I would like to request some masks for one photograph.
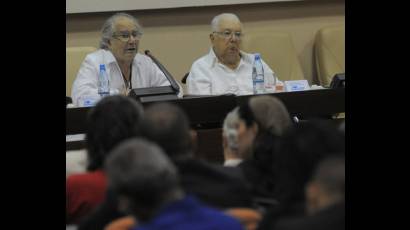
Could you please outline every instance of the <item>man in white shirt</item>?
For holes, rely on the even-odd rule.
[[[100,43],[100,49],[92,53],[87,55],[81,66],[73,85],[71,94],[73,102],[76,106],[84,106],[84,102],[90,100],[95,102],[101,98],[98,94],[98,80],[100,64],[104,64],[108,74],[111,94],[121,94],[126,95],[133,88],[140,88],[162,86],[170,85],[170,83],[162,72],[150,58],[144,55],[137,53],[139,42],[142,36],[142,28],[135,17],[125,13],[117,13],[109,18],[104,24],[102,28],[102,35]],[[182,87],[179,95],[182,96]]]
[[[240,50],[241,40],[243,36],[242,31],[242,25],[238,17],[233,14],[224,13],[216,16],[211,22],[212,32],[210,35],[212,46],[209,53],[195,61],[192,66],[187,81],[188,94],[211,95],[217,95],[231,93],[238,95],[253,94],[252,69],[254,61],[254,55],[246,53]],[[265,86],[267,93],[274,91],[276,80],[270,67],[262,60],[265,82]]]

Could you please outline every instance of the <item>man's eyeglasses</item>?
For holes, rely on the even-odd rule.
[[[139,31],[132,31],[131,33],[127,31],[123,31],[125,32],[114,33],[113,36],[115,38],[116,38],[121,41],[125,42],[129,41],[129,40],[131,36],[135,39],[140,39],[142,37],[143,33]]]
[[[227,30],[220,32],[216,32],[216,31],[212,33],[215,33],[219,35],[220,35],[226,39],[231,39],[234,34],[238,40],[239,38],[239,40],[244,36],[242,32],[233,32],[229,30]]]

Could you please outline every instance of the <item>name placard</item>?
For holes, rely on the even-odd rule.
[[[294,80],[292,81],[285,81],[285,88],[287,92],[291,92],[300,91],[309,90],[310,88],[307,80]]]

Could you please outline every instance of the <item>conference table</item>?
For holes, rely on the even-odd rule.
[[[165,100],[166,102],[174,104],[180,107],[187,115],[190,121],[191,128],[197,131],[197,141],[195,151],[195,156],[209,161],[220,163],[223,162],[222,137],[222,125],[225,117],[232,109],[245,103],[252,97],[257,95],[252,95],[236,96],[232,95],[208,96],[188,96],[178,99]],[[291,117],[296,117],[300,120],[305,121],[316,118],[330,119],[339,123],[344,121],[344,119],[333,119],[334,115],[345,112],[345,88],[340,88],[332,89],[327,88],[293,92],[285,92],[265,94],[276,97],[282,101],[287,108]],[[79,107],[75,108],[66,108],[66,150],[73,150],[80,149],[85,147],[84,134],[86,131],[86,120],[88,111],[93,107]],[[160,101],[152,101],[148,102],[141,102],[144,108]]]

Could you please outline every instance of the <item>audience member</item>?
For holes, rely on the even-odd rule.
[[[181,179],[182,185],[186,192],[195,195],[202,201],[210,205],[218,208],[241,207],[249,207],[251,202],[249,191],[242,174],[240,170],[232,168],[228,168],[208,163],[202,160],[195,159],[193,153],[192,138],[192,132],[189,126],[189,121],[186,115],[179,107],[170,104],[160,103],[151,106],[146,111],[146,115],[141,129],[144,137],[157,143],[163,148],[165,152],[175,163],[181,175]]]
[[[241,121],[239,117],[238,110],[239,108],[237,107],[227,115],[224,121],[223,126],[222,139],[224,158],[224,166],[233,167],[237,166],[239,164],[243,161],[244,156],[242,152],[241,153],[239,148],[238,131]]]
[[[88,164],[86,173],[72,175],[67,178],[66,183],[66,223],[78,223],[82,218],[88,214],[100,203],[104,200],[106,189],[106,178],[103,166],[104,161],[111,149],[117,145],[121,141],[138,135],[138,124],[142,115],[142,106],[132,99],[122,96],[117,95],[104,98],[89,112],[87,119],[87,127],[86,140]]]
[[[190,129],[188,119],[183,111],[179,108],[173,105],[164,103],[158,103],[147,108],[144,115],[144,119],[141,123],[141,132],[143,137],[158,144],[170,158],[174,163],[178,169],[181,179],[181,185],[187,194],[193,195],[206,204],[219,209],[235,207],[252,207],[252,201],[249,187],[239,169],[227,168],[211,164],[204,161],[195,159],[192,151],[193,147],[192,140],[193,133]],[[114,219],[124,216],[125,213],[118,212],[115,208],[118,202],[115,192],[108,191],[107,198],[99,208],[88,218],[81,223],[79,230],[95,229],[96,228],[102,229]]]
[[[134,139],[125,142],[115,149],[112,154],[108,158],[106,166],[109,180],[109,184],[118,195],[119,201],[119,209],[134,216],[137,221],[137,226],[132,229],[138,230],[158,230],[156,229],[179,230],[205,229],[214,230],[231,230],[242,229],[240,223],[233,218],[223,214],[220,212],[204,205],[194,197],[185,194],[179,183],[179,177],[177,173],[177,169],[163,152],[163,150],[155,144],[146,140]]]
[[[326,230],[330,229],[335,230],[345,230],[345,163],[344,156],[331,156],[322,161],[311,179],[306,186],[306,206],[307,216],[285,218],[278,220],[275,229],[280,230]]]
[[[289,114],[286,108],[280,100],[274,97],[265,95],[252,97],[248,102],[240,107],[239,111],[240,117],[243,121],[244,127],[250,127],[251,133],[253,133],[253,138],[248,142],[242,142],[247,144],[248,157],[239,165],[247,179],[253,186],[253,195],[259,197],[266,197],[273,198],[273,192],[275,184],[275,178],[276,176],[273,170],[273,166],[275,150],[275,146],[282,134],[291,126],[291,122]],[[249,128],[244,129],[249,131]]]
[[[322,121],[310,121],[298,123],[282,135],[281,139],[278,143],[278,150],[274,156],[273,169],[276,176],[274,195],[279,202],[278,206],[272,208],[265,216],[260,224],[259,229],[273,229],[279,219],[291,217],[300,217],[304,215],[305,211],[305,188],[319,162],[329,155],[336,154],[344,154],[344,137],[333,123]]]

